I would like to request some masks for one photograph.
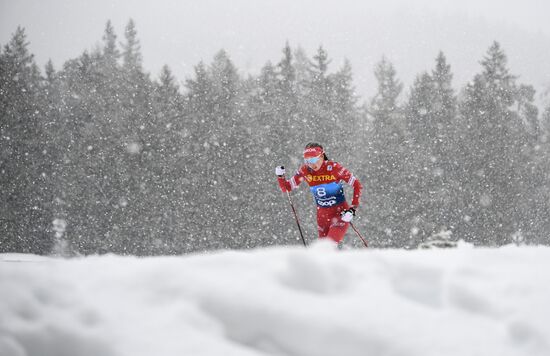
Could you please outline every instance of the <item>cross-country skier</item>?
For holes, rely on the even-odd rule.
[[[329,160],[322,146],[317,143],[310,143],[306,145],[303,155],[305,162],[298,170],[295,175],[288,180],[284,177],[285,171],[284,166],[277,166],[275,172],[278,177],[278,182],[283,192],[291,191],[299,186],[301,182],[306,181],[317,205],[317,221],[319,238],[329,238],[340,245],[358,207],[362,188],[361,184],[352,173],[337,162]],[[342,181],[352,186],[354,191],[351,206],[346,202]]]

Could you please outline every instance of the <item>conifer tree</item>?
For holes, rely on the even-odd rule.
[[[325,107],[331,103],[326,99],[331,97],[331,83],[328,74],[328,67],[331,61],[329,60],[327,51],[321,46],[317,49],[317,53],[313,57],[313,61],[311,64],[311,83],[310,85],[311,105],[322,110],[327,108]]]
[[[413,157],[408,163],[408,172],[411,179],[409,195],[410,204],[415,216],[413,220],[414,224],[410,242],[413,247],[431,237],[446,231],[452,231],[456,218],[456,205],[453,198],[460,192],[455,191],[457,178],[456,161],[455,155],[457,147],[454,137],[456,117],[456,100],[452,86],[452,75],[443,53],[439,53],[436,59],[436,64],[431,74],[425,73],[417,77],[412,89],[406,109],[406,115],[408,124],[409,146]]]
[[[103,37],[104,46],[103,47],[103,57],[108,66],[112,68],[116,67],[118,60],[120,56],[120,52],[117,46],[116,41],[117,37],[111,22],[110,19],[106,24],[106,25]],[[131,31],[135,31],[132,22],[132,27]],[[124,56],[130,56],[126,52]],[[129,60],[125,57],[125,61]]]
[[[287,41],[283,50],[283,57],[277,65],[279,72],[278,74],[280,78],[280,95],[283,96],[288,107],[288,112],[292,113],[294,109],[295,102],[296,88],[295,84],[296,80],[296,69],[294,68],[292,51],[288,42]]]
[[[306,120],[304,129],[312,136],[310,141],[322,142],[328,147],[332,146],[334,136],[329,128],[330,125],[336,123],[336,118],[330,113],[331,109],[332,85],[328,73],[328,67],[331,61],[329,60],[327,51],[322,47],[319,47],[310,64],[311,81],[307,83],[306,102],[303,113]]]
[[[367,217],[369,230],[372,231],[374,243],[382,245],[399,245],[399,240],[405,234],[403,227],[409,217],[406,211],[402,210],[406,202],[405,198],[407,177],[403,175],[407,159],[406,130],[402,110],[398,102],[398,98],[402,89],[402,85],[396,76],[395,67],[384,57],[376,66],[375,73],[378,83],[378,91],[372,99],[368,108],[372,121],[366,140],[362,145],[367,148],[365,153],[367,164],[365,168],[367,182],[370,188],[370,208]]]
[[[289,156],[289,152],[284,152],[294,145],[294,138],[299,127],[303,127],[300,123],[298,103],[298,99],[299,92],[297,84],[297,77],[294,57],[288,41],[282,51],[283,56],[275,68],[276,74],[278,80],[277,84],[278,88],[274,95],[273,109],[277,115],[276,122],[277,130],[281,130],[280,134],[274,134],[279,138],[278,147],[272,147],[276,150],[273,152],[281,156]]]
[[[334,151],[336,155],[347,161],[345,163],[350,169],[357,168],[349,165],[355,162],[354,158],[361,159],[361,157],[357,157],[357,142],[361,139],[360,132],[360,122],[357,103],[357,98],[353,81],[352,68],[350,62],[346,59],[342,67],[336,72],[329,75],[329,80],[331,84],[330,103],[330,114],[333,119],[329,128],[333,134],[332,142]]]
[[[50,192],[46,184],[51,170],[48,163],[44,158],[47,153],[42,108],[43,98],[41,94],[41,76],[28,47],[27,37],[24,28],[18,27],[11,39],[4,47],[0,55],[0,181],[1,190],[0,197],[2,204],[0,210],[0,222],[3,232],[0,238],[0,251],[8,252],[12,251],[32,253],[48,253],[53,245],[53,236],[49,231],[52,218],[49,208],[51,201]]]
[[[63,199],[63,190],[61,184],[63,172],[63,161],[67,155],[66,147],[68,146],[71,139],[71,133],[65,127],[63,111],[61,106],[62,100],[62,89],[61,80],[55,70],[53,63],[50,59],[45,66],[45,77],[41,86],[44,94],[43,101],[39,104],[43,107],[44,133],[46,139],[44,161],[49,163],[51,167],[50,173],[46,178],[46,184],[51,193],[51,203],[50,210],[52,217],[52,221],[56,221],[56,232],[55,230],[56,244],[65,244],[66,214],[65,203]]]
[[[407,174],[410,179],[408,186],[407,197],[413,215],[411,222],[410,246],[415,247],[434,233],[437,228],[433,214],[438,211],[440,207],[434,206],[435,195],[439,189],[436,184],[439,153],[435,143],[438,139],[437,120],[435,116],[435,86],[433,78],[426,72],[417,77],[412,87],[409,99],[405,109],[408,131],[408,137],[411,156],[411,160],[406,163],[406,170],[400,174]]]
[[[482,70],[466,88],[464,98],[460,106],[463,131],[460,137],[464,145],[461,157],[461,165],[464,169],[461,187],[465,193],[464,200],[466,204],[463,208],[465,217],[464,232],[470,239],[475,239],[489,245],[499,245],[510,241],[512,235],[520,229],[516,206],[520,203],[521,191],[519,186],[526,159],[518,149],[524,146],[522,138],[528,132],[528,128],[522,121],[518,112],[514,110],[513,104],[518,102],[516,79],[508,70],[506,56],[498,43],[494,42],[481,62]]]
[[[135,23],[131,18],[127,24],[125,28],[125,38],[127,40],[123,44],[123,65],[126,70],[133,71],[141,71],[142,62],[141,49],[139,41],[137,37],[137,32],[136,28]],[[110,23],[107,24],[106,39],[107,43],[111,44],[112,36],[108,35],[111,31]]]
[[[209,238],[203,243],[205,248],[219,248],[223,246],[234,245],[239,234],[239,230],[228,230],[223,233],[215,228],[219,224],[224,224],[231,229],[239,224],[234,219],[242,219],[241,215],[228,212],[239,207],[246,207],[243,200],[237,195],[231,195],[235,203],[230,205],[227,199],[227,192],[234,192],[236,182],[245,175],[238,165],[241,160],[248,155],[246,151],[249,133],[245,123],[241,120],[245,113],[240,109],[243,99],[240,93],[242,84],[236,69],[226,52],[222,50],[216,54],[211,65],[207,68],[201,63],[195,69],[195,79],[187,80],[189,107],[193,119],[198,121],[192,135],[194,140],[197,144],[197,159],[194,176],[199,179],[195,193],[198,201],[205,201],[204,192],[208,192],[208,201],[226,201],[226,204],[216,205],[212,204],[210,210],[199,210],[194,213],[207,223],[204,227]]]
[[[185,233],[185,218],[191,209],[191,202],[184,198],[192,188],[188,182],[190,171],[188,164],[192,156],[190,150],[190,129],[188,119],[184,113],[184,100],[174,76],[166,64],[162,69],[158,82],[154,83],[153,91],[151,96],[152,104],[152,120],[150,148],[151,158],[147,166],[149,172],[152,189],[142,198],[149,202],[148,213],[152,215],[155,222],[153,232],[155,236],[152,253],[157,254],[171,254],[178,253],[185,249],[180,237]]]

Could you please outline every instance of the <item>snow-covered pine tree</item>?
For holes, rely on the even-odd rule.
[[[521,214],[518,209],[525,191],[521,187],[524,173],[530,158],[524,154],[525,139],[529,134],[530,127],[524,123],[523,113],[517,111],[518,104],[529,100],[525,95],[519,96],[515,77],[509,73],[506,56],[499,43],[494,42],[481,62],[482,72],[476,75],[471,83],[466,86],[463,97],[460,103],[461,129],[459,138],[463,145],[459,159],[459,166],[463,168],[461,179],[461,187],[464,204],[461,208],[465,218],[460,235],[487,245],[500,245],[511,241],[511,236],[520,228]],[[530,122],[533,118],[524,118]]]
[[[28,48],[29,44],[24,28],[18,27],[11,39],[0,52],[0,147],[0,198],[2,202],[0,210],[0,223],[3,232],[0,237],[0,252],[14,251],[32,253],[43,253],[51,248],[53,243],[53,235],[50,231],[52,218],[49,208],[52,199],[50,190],[47,186],[51,169],[49,162],[45,158],[47,154],[46,139],[44,131],[45,122],[42,110],[43,96],[41,89],[41,75]]]
[[[436,59],[436,65],[430,74],[426,73],[418,76],[412,88],[405,110],[408,124],[409,144],[411,149],[412,157],[408,162],[407,169],[411,181],[408,200],[414,215],[411,228],[411,246],[415,246],[426,238],[443,230],[452,229],[456,212],[454,199],[455,195],[456,177],[455,153],[457,148],[453,133],[455,128],[457,104],[451,81],[452,74],[443,53],[439,53]]]
[[[406,204],[406,195],[409,179],[403,174],[408,153],[406,125],[402,109],[398,101],[403,86],[397,77],[395,67],[384,57],[375,67],[375,74],[378,84],[378,90],[368,106],[368,111],[370,118],[370,124],[365,141],[359,145],[364,149],[366,157],[366,166],[364,167],[366,174],[365,184],[369,187],[369,207],[367,215],[368,227],[372,234],[371,240],[380,246],[391,246],[406,245],[406,241],[399,241],[409,234],[404,228],[409,214],[402,209]]]

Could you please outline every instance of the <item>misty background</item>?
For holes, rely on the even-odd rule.
[[[433,238],[462,239],[479,245],[494,246],[509,243],[548,244],[550,202],[548,130],[549,126],[550,30],[542,15],[548,7],[543,1],[463,3],[459,8],[451,2],[407,4],[400,2],[357,4],[351,2],[215,2],[160,2],[153,5],[137,5],[132,2],[0,2],[1,168],[0,248],[1,252],[161,254],[300,243],[287,202],[277,186],[273,171],[276,164],[285,164],[291,172],[300,165],[303,146],[311,140],[325,145],[328,155],[350,169],[366,187],[356,223],[373,247],[414,247]],[[306,189],[300,189],[294,199],[309,239],[316,238],[314,210]],[[348,244],[357,243],[348,235]]]
[[[479,68],[479,61],[492,41],[498,40],[507,51],[509,65],[522,80],[532,85],[541,93],[550,82],[550,25],[546,15],[550,10],[550,4],[544,0],[493,0],[433,1],[429,0],[321,1],[264,0],[260,2],[248,0],[222,1],[217,0],[191,1],[162,0],[158,1],[100,0],[93,2],[81,0],[24,0],[16,1],[0,0],[0,43],[7,43],[18,24],[25,27],[38,65],[43,67],[50,58],[58,66],[68,59],[77,57],[84,50],[100,46],[106,20],[111,20],[117,33],[122,34],[130,17],[138,24],[144,67],[156,76],[166,63],[180,82],[193,75],[193,68],[201,60],[208,61],[222,48],[228,52],[241,74],[259,74],[266,60],[277,58],[286,41],[312,55],[321,44],[330,51],[333,65],[340,66],[347,58],[353,66],[355,87],[360,97],[370,97],[377,91],[373,68],[383,55],[393,62],[405,85],[410,86],[418,73],[430,69],[433,57],[442,50],[453,65],[454,79],[458,86],[471,80]]]

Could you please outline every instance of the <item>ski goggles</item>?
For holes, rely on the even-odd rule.
[[[320,160],[321,156],[316,156],[318,157],[304,158],[305,163],[310,164],[315,164]]]

